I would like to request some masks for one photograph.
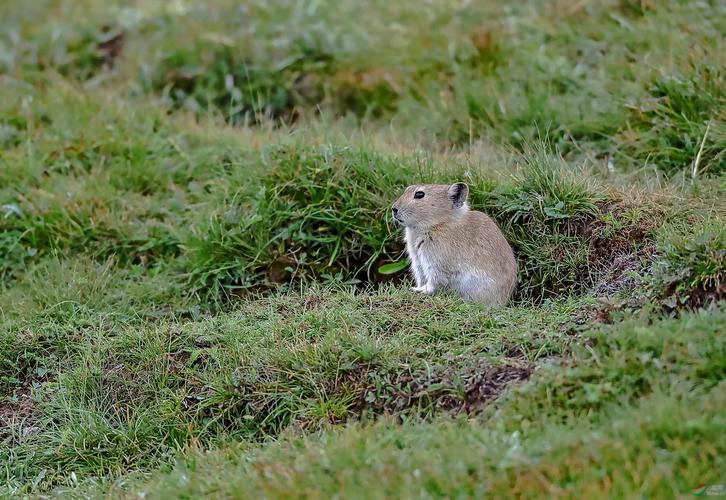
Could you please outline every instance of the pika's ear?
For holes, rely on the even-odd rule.
[[[451,202],[454,209],[461,208],[466,202],[468,197],[469,189],[467,185],[461,181],[450,186],[448,190],[448,196]]]

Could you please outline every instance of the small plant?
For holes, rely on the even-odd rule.
[[[403,259],[398,261],[382,265],[378,269],[378,273],[385,275],[390,275],[398,273],[402,271],[407,268],[410,263],[407,259]]]

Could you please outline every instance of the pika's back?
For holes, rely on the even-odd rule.
[[[458,219],[431,228],[430,235],[433,242],[437,243],[440,252],[445,253],[452,262],[452,266],[460,266],[465,263],[479,267],[489,267],[495,269],[499,268],[510,272],[516,269],[516,262],[511,247],[494,220],[484,213],[479,211],[469,210]]]

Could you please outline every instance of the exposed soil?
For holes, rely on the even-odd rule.
[[[4,440],[13,436],[11,429],[18,428],[21,435],[23,437],[36,433],[38,429],[35,425],[38,413],[38,409],[36,404],[31,397],[31,389],[28,383],[15,391],[14,398],[16,401],[5,400],[0,402],[0,440]]]
[[[661,303],[667,311],[674,311],[681,308],[690,309],[697,309],[719,301],[726,300],[726,272],[720,272],[709,283],[702,284],[695,288],[688,289],[688,295],[678,289],[679,283],[674,283],[663,292]]]
[[[623,201],[614,203],[604,203],[599,206],[600,211],[611,215],[622,222],[622,228],[614,232],[601,220],[594,218],[585,222],[580,233],[590,244],[587,271],[590,276],[583,276],[583,280],[594,279],[593,288],[597,296],[611,295],[616,292],[634,286],[634,282],[627,275],[629,271],[641,271],[643,258],[651,257],[656,250],[651,236],[661,218],[658,214],[643,215],[636,221],[626,221],[624,215],[629,207]]]
[[[436,366],[429,370],[420,370],[413,372],[399,372],[385,376],[383,380],[371,383],[364,391],[362,406],[377,414],[400,413],[415,408],[421,413],[427,414],[433,411],[443,411],[453,415],[463,412],[467,414],[475,413],[488,401],[496,397],[511,383],[520,382],[528,379],[533,371],[533,365],[521,359],[511,361],[506,365],[494,366],[481,358],[466,366]]]
[[[113,68],[116,60],[122,53],[125,45],[125,33],[121,30],[112,30],[112,28],[108,26],[103,27],[104,34],[98,38],[97,48],[103,59],[103,65],[109,69]]]

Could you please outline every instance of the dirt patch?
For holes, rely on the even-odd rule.
[[[183,350],[181,351],[171,352],[167,354],[168,369],[168,373],[173,374],[177,374],[182,372],[189,366],[191,357],[191,352]],[[201,360],[197,357],[194,361],[195,364]]]
[[[622,223],[622,228],[615,231],[601,220],[592,220],[583,230],[583,235],[590,243],[588,258],[587,277],[583,276],[583,280],[589,279],[591,283],[590,292],[600,300],[600,304],[589,311],[588,321],[603,323],[611,323],[613,311],[624,309],[637,309],[642,306],[643,296],[637,293],[621,293],[635,290],[644,286],[642,277],[648,273],[648,268],[656,252],[656,246],[652,236],[662,218],[662,214],[656,213],[644,214],[634,221],[627,220],[626,213],[631,207],[622,202],[603,204],[599,207],[602,212],[609,214]]]
[[[103,66],[108,69],[112,69],[114,66],[117,58],[122,54],[125,44],[125,33],[121,30],[115,30],[108,26],[103,26],[103,34],[98,38],[97,49],[103,60]]]
[[[271,283],[278,284],[288,282],[291,275],[297,264],[296,260],[289,256],[280,256],[271,263],[268,267],[266,273],[267,280]]]
[[[634,271],[637,272],[643,267],[638,256],[634,251],[626,253],[613,255],[611,262],[598,272],[598,278],[593,286],[592,291],[596,297],[609,297],[620,291],[634,288],[638,283],[638,279],[630,272]]]
[[[533,365],[523,360],[512,360],[507,364],[496,367],[482,358],[464,366],[437,366],[427,370],[394,373],[372,381],[365,389],[361,406],[378,414],[394,413],[399,414],[415,408],[418,413],[427,414],[442,411],[454,415],[464,412],[468,414],[476,413],[486,402],[496,397],[511,383],[527,380],[533,371]]]
[[[16,436],[25,437],[37,433],[39,429],[35,425],[37,419],[38,411],[36,403],[32,398],[30,385],[27,384],[16,390],[12,397],[0,402],[0,439],[4,440]],[[17,429],[17,434],[11,431]]]
[[[661,214],[643,214],[636,220],[628,220],[626,213],[631,207],[626,202],[604,203],[599,205],[600,212],[611,216],[623,226],[615,230],[599,218],[592,218],[582,222],[575,230],[576,234],[589,242],[589,247],[586,270],[584,268],[581,278],[582,282],[591,284],[591,290],[596,297],[605,298],[624,290],[631,290],[640,284],[635,275],[642,275],[655,252],[655,244],[652,238],[653,231],[658,227],[658,220],[662,220]]]
[[[695,308],[699,308],[712,303],[724,300],[726,300],[726,273],[719,273],[713,282],[699,287],[692,291],[687,302],[688,307]]]
[[[719,301],[726,300],[726,272],[720,272],[707,283],[703,283],[696,287],[684,291],[679,288],[679,283],[675,283],[666,288],[662,294],[661,304],[667,311],[672,312],[682,308],[689,309],[695,309],[704,307]]]

